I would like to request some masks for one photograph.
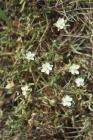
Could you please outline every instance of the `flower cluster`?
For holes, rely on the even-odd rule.
[[[49,75],[53,68],[53,64],[52,66],[49,62],[44,62],[46,63],[43,63],[40,69],[41,69],[41,72],[46,74]],[[65,29],[67,21],[63,18],[59,18],[55,24],[54,22],[54,26],[57,27],[58,31],[64,29]],[[68,95],[67,95],[63,97],[62,100],[62,105],[65,106],[70,107],[74,101],[73,102],[73,98]],[[79,73],[80,65],[76,64],[72,64],[69,68],[69,72],[73,75],[79,75],[80,71]],[[29,51],[25,54],[25,59],[29,60],[28,61],[28,62],[36,60],[35,59],[36,54]],[[84,79],[81,77],[79,77],[75,79],[75,83],[77,87],[85,86],[84,85]],[[26,86],[21,87],[22,93],[24,96],[27,96],[29,89],[28,85],[24,85]]]
[[[79,71],[80,65],[74,64],[72,64],[69,69],[69,72],[74,75],[79,75]],[[84,86],[84,79],[81,77],[77,78],[76,78],[75,82],[78,88],[79,87]]]
[[[41,71],[42,73],[46,73],[48,76],[49,74],[52,70],[53,69],[53,65],[52,65],[48,62],[46,62],[42,64]],[[29,51],[28,51],[25,56],[25,60],[26,58],[30,63],[31,59],[32,61],[35,60],[35,56],[36,54]]]
[[[67,94],[64,98],[63,96],[62,102],[63,106],[70,107],[71,106],[73,102],[73,98],[68,95]],[[69,68],[69,72],[73,75],[79,75],[79,73],[80,65],[74,64],[72,64]],[[79,77],[75,79],[75,82],[78,88],[79,87],[84,86],[84,79],[81,77]]]

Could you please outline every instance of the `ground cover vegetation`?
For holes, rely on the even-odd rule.
[[[93,140],[93,0],[0,0],[0,139],[3,140]]]

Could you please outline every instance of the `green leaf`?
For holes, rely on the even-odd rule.
[[[7,21],[8,19],[8,18],[4,10],[0,9],[0,20]]]

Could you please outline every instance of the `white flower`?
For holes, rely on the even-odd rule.
[[[69,73],[70,71],[73,75],[78,74],[79,74],[79,70],[78,70],[80,67],[80,65],[74,64],[72,64],[69,69]]]
[[[65,106],[70,107],[72,104],[73,98],[67,95],[64,97],[63,96],[62,102],[63,106]]]
[[[27,96],[29,90],[29,86],[27,85],[21,87],[22,93],[24,96]]]
[[[84,86],[84,79],[82,78],[77,78],[75,81],[75,82],[77,86],[77,87]]]
[[[49,75],[50,71],[52,71],[53,65],[51,65],[47,62],[43,64],[42,63],[42,67],[41,72],[43,72]]]
[[[65,28],[66,26],[66,20],[63,19],[65,18],[59,18],[56,23],[53,24],[58,28],[58,31]]]
[[[27,52],[25,57],[28,61],[36,59],[35,58],[35,53],[33,53],[29,51]]]

